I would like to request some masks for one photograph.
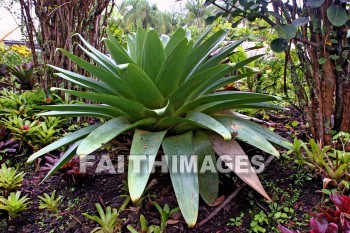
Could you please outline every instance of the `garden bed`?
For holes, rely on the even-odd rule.
[[[32,202],[29,209],[16,219],[7,221],[7,225],[3,227],[4,231],[13,232],[89,232],[96,227],[96,223],[84,217],[82,213],[96,214],[95,203],[99,203],[103,206],[110,206],[117,209],[124,203],[126,191],[125,193],[123,181],[127,179],[126,173],[113,175],[105,174],[95,175],[92,168],[82,177],[58,173],[40,184],[46,173],[41,172],[33,165],[25,165],[21,162],[20,171],[23,167],[26,173],[25,179],[20,190],[31,198]],[[273,160],[260,177],[267,192],[276,204],[267,203],[261,196],[248,187],[244,187],[233,200],[226,205],[215,217],[199,228],[188,229],[186,223],[179,213],[172,214],[166,232],[259,232],[258,228],[254,231],[251,224],[257,216],[266,215],[267,220],[258,225],[268,232],[277,232],[277,225],[275,220],[295,229],[299,229],[304,233],[308,227],[308,218],[307,211],[312,211],[320,202],[322,195],[317,192],[322,186],[322,180],[311,177],[303,167],[296,165],[291,157],[282,155],[279,159]],[[170,175],[158,173],[151,176],[150,180],[156,181],[147,193],[148,197],[143,201],[141,206],[133,206],[130,202],[125,210],[121,212],[120,219],[122,219],[122,232],[128,232],[126,225],[130,224],[139,229],[139,217],[142,213],[146,218],[149,225],[160,225],[160,214],[154,206],[151,201],[155,201],[161,206],[168,204],[171,210],[178,206],[170,180]],[[38,209],[38,195],[51,192],[57,190],[56,195],[63,195],[59,208],[59,213],[53,214],[44,210]],[[229,197],[242,183],[238,177],[231,173],[220,176],[220,191],[219,196]],[[130,136],[126,135],[115,140],[112,151],[126,155]],[[218,207],[216,206],[210,207],[201,201],[199,210],[198,223],[202,221]],[[277,131],[285,136],[290,130],[284,128],[286,118],[280,118]],[[243,144],[244,149],[250,155],[262,154],[267,159],[267,154]],[[287,218],[275,218],[283,214],[288,214]],[[118,161],[116,156],[111,156],[113,163]],[[101,150],[99,154],[106,154],[109,152]],[[294,209],[293,213],[288,210]]]

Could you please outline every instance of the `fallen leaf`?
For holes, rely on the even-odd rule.
[[[215,201],[211,204],[208,205],[212,207],[220,205],[223,201],[224,203],[225,198],[226,199],[224,195],[221,196],[216,199],[215,200]]]

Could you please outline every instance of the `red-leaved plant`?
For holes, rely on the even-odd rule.
[[[311,228],[310,233],[350,233],[350,197],[342,195],[338,193],[334,193],[336,194],[330,195],[331,202],[332,201],[336,207],[336,209],[325,209],[320,213],[311,213],[312,217],[310,220],[310,226]],[[283,233],[300,233],[299,231],[291,230],[279,224],[278,229]]]

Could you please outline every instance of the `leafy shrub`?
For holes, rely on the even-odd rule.
[[[55,88],[72,95],[100,103],[102,104],[72,104],[43,106],[42,109],[53,110],[39,115],[43,116],[56,116],[63,117],[88,116],[104,118],[108,121],[86,127],[66,136],[32,155],[27,162],[32,161],[48,152],[76,141],[75,147],[61,159],[65,163],[76,154],[83,157],[93,152],[123,132],[133,130],[134,134],[130,155],[148,155],[150,166],[143,166],[140,173],[131,156],[129,161],[128,176],[129,193],[133,202],[138,202],[145,188],[158,150],[162,145],[169,167],[177,160],[177,155],[186,155],[189,160],[196,153],[202,164],[205,155],[210,155],[215,160],[215,150],[219,156],[240,154],[245,156],[243,151],[235,139],[243,141],[278,157],[278,152],[270,142],[289,148],[289,143],[278,135],[260,125],[238,117],[226,110],[247,108],[280,109],[282,108],[269,102],[280,99],[277,97],[248,92],[228,91],[215,92],[214,91],[251,74],[245,73],[234,76],[226,76],[261,56],[256,56],[234,64],[220,64],[243,40],[238,41],[222,48],[211,57],[212,52],[217,49],[225,38],[227,32],[220,30],[208,37],[209,29],[195,41],[191,40],[184,29],[179,28],[171,38],[164,35],[160,38],[155,30],[146,31],[138,28],[137,33],[127,38],[128,50],[124,49],[107,30],[108,38],[104,40],[106,47],[112,58],[98,51],[82,38],[81,39],[86,48],[80,46],[90,58],[96,61],[94,65],[62,49],[59,50],[82,68],[99,79],[98,81],[57,67],[50,66],[58,71],[57,75],[90,91],[78,91]],[[190,228],[195,225],[198,214],[199,193],[207,203],[213,203],[218,193],[218,172],[197,173],[193,170],[182,173],[169,171],[181,212]],[[264,196],[269,198],[252,168],[248,174],[237,173],[241,178]]]
[[[51,98],[47,98],[45,92],[40,90],[26,91],[24,92],[12,91],[4,89],[0,93],[0,123],[4,126],[6,130],[10,131],[13,139],[21,141],[29,145],[36,150],[52,142],[58,135],[63,121],[59,118],[51,117],[40,117],[34,115],[40,112],[35,106],[39,104],[46,104],[47,102],[54,103],[62,103],[59,97],[55,95]]]
[[[31,146],[36,150],[52,142],[58,135],[60,131],[60,124],[62,121],[61,119],[54,117],[50,117],[44,118],[44,121],[34,120],[30,120],[14,115],[15,116],[10,116],[6,119],[0,120],[6,128],[10,130],[16,139],[21,140],[27,144]]]
[[[16,51],[18,49],[15,47],[11,47],[7,46],[2,42],[0,42],[0,64],[6,64],[6,66],[10,66],[10,67],[18,65],[20,65],[24,62],[28,62],[29,61],[29,57],[26,57],[22,55]]]
[[[57,95],[47,96],[44,91],[38,89],[38,90],[20,92],[18,91],[14,91],[3,89],[5,90],[0,91],[0,116],[6,116],[17,115],[28,118],[33,118],[35,114],[41,112],[35,106],[44,104],[61,103],[61,99]]]

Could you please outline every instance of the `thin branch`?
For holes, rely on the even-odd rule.
[[[58,6],[50,12],[47,16],[48,17],[57,10],[63,6],[68,4],[72,2],[70,1],[68,2],[67,2]]]
[[[238,187],[224,202],[220,205],[206,218],[196,225],[196,228],[200,228],[201,227],[209,221],[225,207],[232,199],[236,197],[241,190],[248,184],[244,183]]]
[[[305,44],[318,48],[322,47],[321,46],[321,44],[307,40],[304,39],[298,36],[299,37],[295,37],[292,39],[294,39]]]

